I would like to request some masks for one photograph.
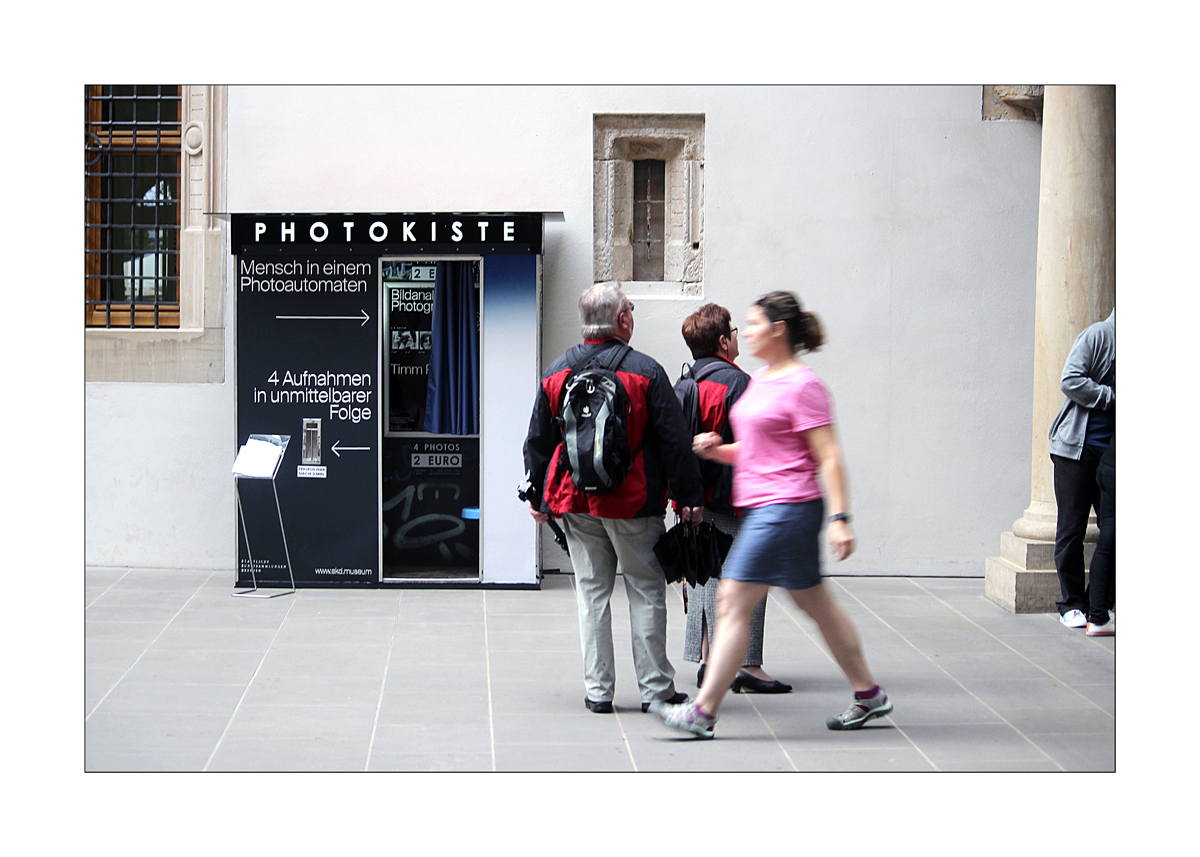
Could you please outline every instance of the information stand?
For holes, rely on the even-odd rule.
[[[239,517],[250,563],[252,586],[251,590],[233,591],[233,597],[248,597],[271,598],[296,592],[294,576],[292,570],[275,479],[290,440],[290,435],[251,434],[239,451],[232,469],[235,481]],[[259,590],[241,499],[240,484],[241,479],[271,480],[292,589],[268,592]]]

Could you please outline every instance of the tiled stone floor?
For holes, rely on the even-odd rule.
[[[829,732],[824,718],[844,708],[850,691],[809,620],[773,592],[766,617],[765,667],[796,690],[780,696],[732,695],[726,700],[714,742],[675,735],[640,710],[629,645],[627,603],[618,584],[613,609],[618,678],[615,715],[596,715],[585,710],[572,576],[548,574],[540,591],[395,589],[354,591],[305,589],[272,599],[232,598],[232,572],[91,568],[86,571],[84,767],[88,771],[871,771],[1115,771],[1115,638],[1091,638],[1061,625],[1055,615],[1011,615],[984,598],[981,578],[829,578],[839,600],[858,624],[869,662],[895,703],[894,714],[854,733]],[[695,693],[695,665],[681,661],[684,615],[678,585],[669,592],[669,646],[680,690]]]

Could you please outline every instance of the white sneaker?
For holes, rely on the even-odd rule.
[[[682,731],[689,732],[703,739],[712,739],[714,735],[714,727],[718,717],[709,717],[701,713],[694,703],[673,704],[656,701],[649,703],[649,711],[659,716],[663,723],[669,727]]]
[[[1087,619],[1083,612],[1077,609],[1075,610],[1070,610],[1063,614],[1060,619],[1061,623],[1070,628],[1082,628],[1087,626]]]
[[[1108,622],[1102,625],[1096,625],[1090,622],[1086,625],[1086,635],[1090,637],[1097,636],[1115,636],[1115,619],[1110,618]]]

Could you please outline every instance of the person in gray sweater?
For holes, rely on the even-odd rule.
[[[1082,628],[1088,624],[1089,594],[1085,585],[1083,544],[1090,512],[1100,506],[1100,490],[1097,483],[1097,468],[1115,432],[1115,308],[1105,320],[1091,325],[1077,337],[1069,353],[1061,377],[1060,388],[1067,398],[1049,430],[1049,451],[1053,463],[1057,519],[1054,556],[1063,600],[1056,603],[1062,622],[1069,627]]]

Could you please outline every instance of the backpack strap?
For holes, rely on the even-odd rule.
[[[611,372],[616,372],[618,366],[624,362],[626,357],[633,349],[621,341],[616,348],[612,348],[596,366],[603,368]],[[611,341],[605,340],[592,348],[586,355],[582,355],[572,366],[575,370],[586,365],[595,355],[600,353]]]
[[[589,349],[581,345],[575,360],[570,362],[572,371],[564,381],[564,389],[574,375],[588,366],[594,357],[606,348],[610,347],[611,341],[607,340],[593,346]],[[602,368],[615,372],[625,358],[633,349],[625,343],[620,343],[617,347],[611,349],[597,365],[597,368]]]
[[[562,418],[562,409],[568,387],[572,378],[588,365],[595,356],[611,345],[611,340],[607,340],[589,348],[582,344],[577,346],[579,350],[574,361],[568,360],[571,371],[564,380],[560,393],[559,406],[559,416],[555,420],[561,424]],[[632,349],[628,344],[620,343],[617,347],[613,348],[600,363],[598,368],[604,368],[615,372]]]
[[[575,347],[578,349],[575,359],[568,361],[572,371],[571,375],[578,371],[585,365],[609,343],[603,342],[590,347],[583,344]]]
[[[633,349],[628,344],[622,343],[616,348],[612,349],[598,365],[601,368],[616,372],[626,357]]]
[[[694,366],[689,368],[689,375],[698,383],[723,368],[723,361],[715,360],[701,369],[698,373],[694,370]]]

